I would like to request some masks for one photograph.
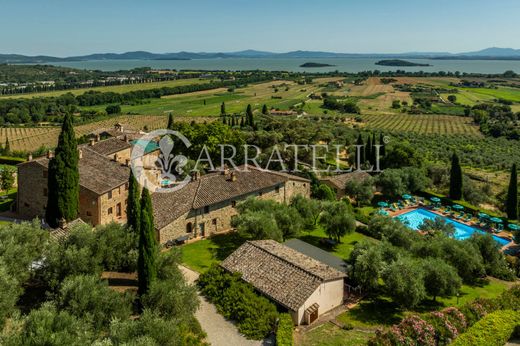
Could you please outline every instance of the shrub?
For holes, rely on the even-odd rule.
[[[480,345],[485,346],[502,346],[511,338],[515,331],[515,329],[520,323],[520,312],[511,310],[499,310],[488,315],[474,325],[464,334],[460,336],[454,341],[453,346],[476,346]]]
[[[276,346],[293,346],[293,333],[294,327],[292,319],[290,315],[286,313],[280,314],[280,316],[276,336]]]
[[[249,338],[259,340],[263,338],[273,330],[278,314],[275,306],[267,298],[259,296],[255,293],[253,287],[240,279],[240,275],[236,274],[230,274],[220,267],[215,265],[199,277],[198,284],[203,295],[216,305],[218,310],[225,318],[236,320],[239,331]]]

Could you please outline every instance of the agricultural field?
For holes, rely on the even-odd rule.
[[[71,93],[75,95],[79,95],[89,91],[122,93],[131,91],[155,89],[165,87],[171,87],[187,85],[202,84],[212,82],[208,79],[188,78],[186,79],[182,79],[167,81],[144,83],[140,83],[124,85],[103,86],[97,87],[53,91],[22,94],[8,95],[0,95],[0,98],[21,98],[44,97],[56,97],[67,93]]]
[[[479,130],[478,126],[474,125],[471,118],[465,117],[445,115],[427,114],[414,115],[398,113],[393,114],[364,114],[361,116],[367,128],[378,130],[385,130],[401,132],[412,132],[420,134],[432,134],[447,135],[462,134],[478,136],[482,136]]]

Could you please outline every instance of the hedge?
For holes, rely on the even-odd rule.
[[[512,337],[515,332],[515,330],[520,324],[520,312],[511,310],[499,310],[488,315],[474,325],[465,333],[456,338],[452,345],[455,346],[502,346]]]
[[[26,161],[26,159],[17,157],[5,156],[0,156],[0,164],[11,165],[16,165],[22,163]]]
[[[288,313],[284,313],[280,315],[276,336],[276,346],[293,346],[293,335],[294,325],[291,317]]]

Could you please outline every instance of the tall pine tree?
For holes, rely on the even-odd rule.
[[[225,104],[223,101],[221,104],[220,111],[221,115],[225,116],[226,115],[226,111]]]
[[[372,136],[368,135],[366,148],[365,150],[366,160],[371,164],[373,164],[372,159],[372,148],[373,150],[371,137]]]
[[[132,171],[130,171],[128,191],[127,216],[127,224],[134,233],[139,234],[140,218],[140,189],[137,181]]]
[[[3,149],[3,153],[6,155],[10,155],[11,152],[10,145],[8,137],[6,137],[6,140],[5,145]]]
[[[365,149],[363,140],[361,134],[359,134],[356,144],[357,146],[361,146],[361,148],[359,150],[356,146],[356,166],[358,162],[359,161],[362,166],[365,162]],[[357,169],[361,169],[361,167],[357,167]],[[359,160],[358,157],[358,152],[359,154]]]
[[[48,198],[46,212],[46,219],[48,224],[52,227],[57,227],[60,220],[71,221],[78,217],[79,209],[79,155],[74,131],[72,123],[72,114],[65,114],[54,157],[50,159],[48,169]]]
[[[267,115],[268,113],[268,109],[265,103],[262,108],[262,114]]]
[[[517,168],[516,164],[513,164],[511,171],[510,181],[508,189],[506,204],[506,209],[507,215],[509,219],[514,220],[518,219],[519,215],[518,210],[519,212],[518,195],[518,185]]]
[[[249,103],[246,109],[246,124],[252,127],[254,127],[254,120],[253,115],[252,108],[250,104]]]
[[[140,217],[138,257],[138,295],[142,296],[147,293],[152,283],[156,279],[157,273],[157,262],[158,248],[155,236],[152,204],[148,189],[145,187],[142,192],[140,203],[141,209]]]
[[[450,180],[450,184],[449,197],[454,200],[460,200],[462,197],[462,190],[463,180],[462,171],[459,160],[458,156],[454,153],[452,157],[451,163]]]

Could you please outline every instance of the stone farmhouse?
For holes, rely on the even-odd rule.
[[[278,172],[261,170],[249,165],[247,170],[240,166],[235,170],[226,169],[200,176],[194,176],[191,181],[182,189],[166,193],[154,193],[152,197],[155,225],[160,242],[164,243],[170,240],[184,241],[188,239],[199,238],[226,232],[232,229],[231,218],[237,214],[236,204],[251,196],[258,198],[271,199],[281,203],[288,203],[293,196],[300,194],[306,197],[310,197],[310,181],[300,177]]]
[[[196,175],[188,185],[177,191],[165,193],[156,192],[152,194],[157,239],[163,244],[172,241],[181,241],[196,238],[202,238],[213,234],[231,231],[231,217],[237,214],[235,207],[237,203],[251,196],[270,199],[287,203],[296,194],[310,197],[310,181],[296,176],[277,172],[265,171],[249,166],[247,171],[242,169],[232,170],[226,169],[200,176]],[[80,219],[94,226],[115,222],[125,223],[128,194],[129,165],[132,145],[126,136],[116,136],[105,140],[93,139],[90,143],[79,146],[80,156],[79,162],[80,184]],[[50,151],[47,156],[33,159],[18,165],[18,187],[17,210],[19,217],[25,219],[44,218],[47,201],[47,185],[49,160],[53,157]],[[157,151],[147,153],[146,161],[152,174],[156,169],[152,164],[157,159]],[[116,135],[123,131],[116,131]]]
[[[259,240],[257,241],[247,241],[221,263],[222,267],[231,273],[240,273],[243,280],[249,283],[258,291],[288,310],[295,325],[310,324],[323,314],[341,305],[344,298],[344,280],[346,274],[326,264],[273,240]]]
[[[325,184],[331,188],[335,193],[338,200],[345,196],[345,187],[347,182],[353,180],[363,181],[371,176],[368,173],[363,171],[354,171],[352,172],[346,173],[320,178],[320,182]]]
[[[126,222],[126,208],[128,192],[129,163],[131,148],[131,144],[123,140],[114,137],[103,141],[92,140],[89,144],[79,146],[80,200],[80,218],[94,226],[108,223],[113,221],[122,223]],[[48,193],[47,188],[48,166],[53,153],[49,152],[46,156],[34,159],[30,157],[28,161],[18,165],[18,181],[17,212],[21,217],[27,219],[44,218]]]

